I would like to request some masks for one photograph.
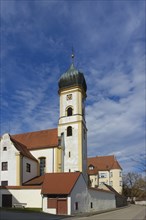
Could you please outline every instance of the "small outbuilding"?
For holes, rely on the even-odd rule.
[[[55,214],[66,215],[76,214],[79,213],[92,212],[104,210],[111,209],[116,207],[115,202],[115,195],[111,192],[104,190],[99,190],[91,188],[89,189],[87,186],[83,176],[81,172],[76,172],[74,173],[55,173],[45,174],[45,176],[41,191],[43,200],[43,206],[42,208],[44,212]]]

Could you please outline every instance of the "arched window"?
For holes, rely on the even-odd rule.
[[[72,127],[70,126],[68,127],[67,128],[67,136],[72,136]]]
[[[67,116],[72,116],[73,114],[73,110],[70,106],[67,110]]]
[[[45,157],[41,157],[39,158],[40,166],[40,175],[43,175],[45,173],[46,163],[46,158]]]

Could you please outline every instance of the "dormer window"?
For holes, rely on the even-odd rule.
[[[88,168],[90,169],[88,170],[93,170],[94,168],[93,164],[92,166],[91,164]]]

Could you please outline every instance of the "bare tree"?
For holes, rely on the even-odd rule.
[[[126,197],[130,197],[132,200],[133,202],[134,197],[138,198],[142,198],[146,197],[146,178],[143,178],[141,174],[136,173],[132,172],[130,172],[126,174],[123,177],[123,193]]]

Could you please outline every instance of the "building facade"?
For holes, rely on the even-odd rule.
[[[1,169],[0,176],[1,189],[0,201],[0,205],[5,207],[20,204],[25,204],[26,207],[35,207],[42,208],[43,211],[56,214],[60,214],[59,207],[64,204],[65,212],[61,214],[69,214],[97,210],[97,203],[101,210],[103,206],[102,202],[107,205],[103,209],[115,208],[115,198],[113,193],[106,190],[99,189],[95,189],[96,184],[100,187],[100,179],[107,170],[100,170],[92,163],[87,162],[87,132],[85,116],[85,106],[87,87],[84,75],[75,68],[73,64],[71,64],[70,68],[60,77],[58,85],[59,85],[60,113],[58,128],[13,135],[5,134],[1,137],[0,158]],[[64,185],[69,181],[71,185],[71,190],[66,192],[68,185],[62,189],[58,183],[62,181]],[[30,201],[33,194],[38,198],[38,203]],[[90,189],[88,187],[88,174],[92,183],[91,186],[95,188]],[[119,172],[114,165],[110,171],[112,170],[114,177],[116,172]],[[80,201],[78,201],[77,195],[80,195]],[[89,175],[92,171],[94,175]],[[108,174],[105,178],[109,179]],[[82,203],[84,198],[86,202]],[[24,194],[23,199],[20,197]],[[32,194],[27,193],[32,191]],[[56,188],[49,188],[54,186]],[[110,184],[111,178],[110,182],[105,182]]]
[[[100,156],[89,158],[88,159],[88,171],[89,181],[92,187],[104,188],[104,184],[106,184],[113,187],[118,193],[122,194],[122,169],[120,165],[114,155],[111,155],[107,156]]]

